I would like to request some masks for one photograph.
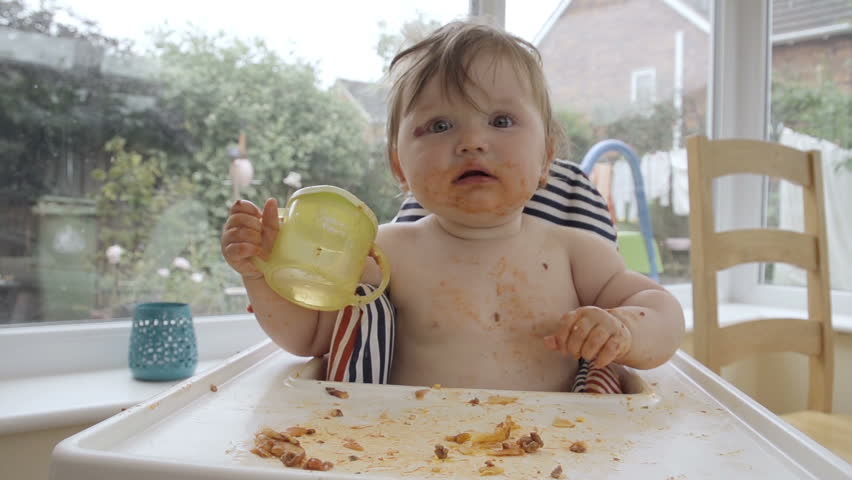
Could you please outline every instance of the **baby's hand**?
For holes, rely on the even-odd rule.
[[[625,324],[608,311],[592,306],[579,308],[564,315],[560,321],[561,325],[555,334],[544,338],[545,347],[578,358],[584,358],[593,363],[594,367],[602,368],[617,360],[630,351],[632,340],[631,332]]]
[[[252,263],[251,258],[259,255],[264,258],[270,253],[279,229],[277,202],[273,197],[266,201],[263,212],[254,204],[245,200],[237,200],[230,210],[230,214],[224,226],[221,241],[222,253],[228,264],[245,278],[261,278],[264,274]]]

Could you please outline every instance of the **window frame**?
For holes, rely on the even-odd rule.
[[[656,85],[657,81],[656,68],[652,67],[647,67],[631,71],[631,76],[630,99],[631,103],[636,105],[641,108],[652,106],[656,101],[656,96],[657,90]],[[650,97],[646,103],[640,102],[638,97],[639,91],[639,80],[644,76],[649,76],[652,80],[652,87]]]
[[[769,35],[770,3],[766,0],[743,2],[736,0],[716,0],[711,14],[712,38],[712,73],[709,86],[711,100],[708,110],[709,135],[714,138],[767,138],[769,105],[769,77],[771,66]],[[119,365],[126,361],[126,339],[129,334],[129,320],[40,325],[13,325],[0,327],[0,345],[17,346],[14,350],[1,349],[7,357],[10,352],[19,352],[14,357],[24,364],[37,365],[30,374],[41,375],[51,372],[66,372]],[[719,302],[759,304],[798,309],[805,305],[806,293],[804,288],[761,284],[758,265],[745,265],[719,273]],[[716,209],[720,228],[727,229],[760,225],[764,214],[763,187],[759,178],[721,178],[715,187]],[[201,317],[196,319],[199,327],[217,338],[216,352],[235,351],[243,347],[247,337],[234,336],[229,333],[258,327],[251,316],[243,314],[227,317]],[[834,314],[852,315],[852,293],[833,291],[832,302]],[[665,285],[688,310],[692,306],[691,283]],[[8,375],[19,376],[27,374],[15,369],[2,372]],[[505,2],[498,1],[497,7],[505,15]],[[755,55],[762,55],[763,62],[748,61]],[[99,352],[96,359],[91,352]]]
[[[770,112],[772,62],[771,21],[772,17],[771,2],[767,0],[744,2],[736,0],[716,0],[713,11],[713,69],[709,115],[710,134],[711,138],[745,138],[768,140]],[[740,176],[717,179],[715,187],[717,230],[758,227],[763,225],[766,212],[766,180],[760,176]],[[771,305],[783,308],[805,309],[807,304],[807,292],[805,288],[762,283],[760,264],[746,264],[719,273],[719,302]],[[852,315],[852,292],[833,290],[831,296],[833,314]],[[749,61],[754,58],[764,58],[762,62]]]

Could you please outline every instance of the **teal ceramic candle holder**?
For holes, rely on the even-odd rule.
[[[182,379],[193,375],[197,365],[197,347],[191,311],[189,305],[182,303],[157,302],[140,304],[135,307],[130,339],[129,358],[129,366],[134,377],[139,380],[164,381]]]

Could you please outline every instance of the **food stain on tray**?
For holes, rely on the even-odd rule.
[[[478,478],[493,475],[505,475],[511,478],[570,478],[571,473],[601,462],[615,466],[630,448],[631,442],[595,432],[595,419],[571,414],[565,406],[528,403],[525,398],[501,395],[482,396],[488,400],[473,403],[469,393],[444,389],[441,396],[429,396],[429,389],[413,389],[400,401],[379,402],[371,398],[320,385],[317,394],[302,403],[298,422],[258,426],[251,452],[272,462],[277,461],[281,468],[309,468],[309,460],[316,460],[310,467],[321,467],[349,473],[406,476]],[[344,403],[347,411],[346,416],[335,406]]]

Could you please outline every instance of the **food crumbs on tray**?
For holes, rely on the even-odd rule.
[[[451,436],[445,437],[445,440],[454,442],[458,444],[462,444],[471,438],[471,434],[466,432]]]
[[[213,384],[211,384],[210,387],[210,391],[213,392],[218,392],[218,388],[217,385]]]
[[[349,398],[349,394],[345,391],[339,390],[333,387],[326,387],[326,389],[327,393],[335,397],[343,399],[347,399]]]
[[[434,448],[434,452],[436,457],[439,459],[443,460],[447,458],[448,456],[449,450],[444,446],[440,444],[436,444]]]
[[[344,441],[343,446],[350,449],[360,451],[364,451],[364,449],[358,442],[351,438],[345,438]]]
[[[415,395],[416,399],[421,400],[429,393],[430,389],[421,389],[416,391],[415,390]]]
[[[569,419],[561,418],[558,417],[553,421],[552,426],[559,428],[573,428],[577,425]]]
[[[316,458],[311,458],[305,463],[304,469],[308,470],[321,471],[327,471],[333,468],[333,463],[326,461],[322,461]]]
[[[479,472],[481,476],[498,475],[504,473],[504,469],[500,467],[495,465],[493,461],[487,460],[484,467],[479,468]]]
[[[312,428],[307,428],[296,426],[285,429],[285,432],[289,435],[296,437],[299,437],[305,435],[312,435],[317,431]]]
[[[495,442],[502,442],[508,439],[511,433],[512,428],[516,428],[519,426],[514,421],[511,416],[506,416],[505,420],[496,426],[494,432],[488,433],[482,433],[476,432],[472,433],[470,439],[472,444]]]
[[[501,450],[488,452],[490,455],[499,456],[523,456],[524,452],[519,446],[515,445],[511,445],[507,442],[503,442],[501,446],[502,448]]]
[[[476,397],[474,398],[468,402],[466,402],[473,406],[480,405],[480,401],[478,397]]]
[[[435,389],[441,389],[442,387],[442,385],[440,384],[435,384],[430,388]]]
[[[514,403],[519,399],[516,397],[511,397],[498,395],[494,395],[489,397],[488,401],[485,403],[490,404],[506,405],[509,404]]]
[[[323,461],[316,458],[312,458],[305,460],[307,456],[305,451],[298,441],[286,433],[282,432],[278,432],[265,426],[261,431],[255,434],[255,447],[249,451],[263,458],[277,457],[286,467],[293,468],[303,468],[307,470],[311,470],[326,471],[334,467],[331,462]]]
[[[333,417],[342,417],[343,415],[343,413],[341,409],[334,409],[330,412],[330,416]]]
[[[552,471],[549,476],[555,479],[559,479],[563,477],[563,470],[561,466],[562,465],[557,465]]]
[[[541,438],[538,433],[533,431],[528,435],[522,436],[517,442],[518,446],[526,453],[533,453],[544,446],[543,440]]]
[[[348,457],[349,461],[358,461],[359,459],[359,457],[354,455],[351,455]]]
[[[581,423],[585,422],[585,418],[583,417],[579,417],[575,418],[575,420],[576,422]]]
[[[587,452],[587,445],[585,441],[579,441],[571,444],[569,448],[570,451],[576,453],[583,453]]]

